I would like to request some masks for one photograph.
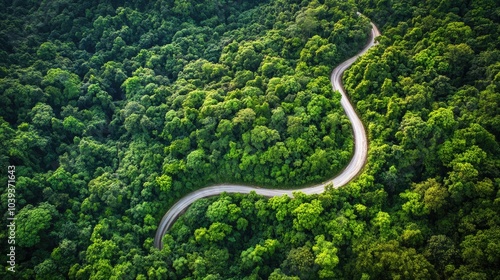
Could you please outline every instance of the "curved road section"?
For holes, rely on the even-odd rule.
[[[218,195],[224,192],[229,193],[238,193],[247,194],[254,191],[258,194],[268,197],[280,196],[285,194],[293,198],[293,192],[299,191],[306,194],[318,194],[323,192],[326,186],[332,184],[337,188],[343,186],[352,180],[361,170],[366,162],[367,154],[367,139],[365,130],[361,121],[357,115],[344,90],[341,79],[343,72],[353,64],[359,56],[363,55],[369,49],[376,44],[374,39],[381,34],[375,25],[371,22],[372,28],[368,44],[355,56],[345,61],[334,69],[331,74],[331,81],[333,89],[341,93],[341,103],[353,127],[353,133],[355,142],[354,149],[354,154],[351,160],[344,170],[335,177],[322,183],[305,188],[292,190],[270,189],[241,185],[227,184],[220,184],[200,189],[185,196],[172,206],[163,217],[157,230],[154,241],[154,246],[161,250],[163,246],[162,238],[171,227],[179,215],[189,207],[195,201],[202,198]]]

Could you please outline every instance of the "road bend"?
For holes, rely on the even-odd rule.
[[[253,191],[260,195],[268,197],[287,195],[293,198],[293,192],[301,192],[307,194],[318,194],[324,192],[326,186],[331,184],[336,188],[344,186],[358,175],[366,163],[368,147],[366,133],[363,124],[360,119],[348,98],[342,83],[342,75],[346,69],[350,67],[358,58],[367,52],[370,48],[376,44],[375,38],[381,34],[375,25],[371,23],[372,28],[369,40],[367,44],[359,53],[337,66],[332,72],[330,77],[333,90],[341,92],[341,104],[352,125],[354,140],[354,153],[352,158],[348,165],[338,174],[334,177],[322,183],[304,188],[291,190],[262,188],[255,186],[232,184],[219,184],[203,188],[190,193],[183,197],[168,210],[161,220],[154,238],[154,246],[161,250],[163,246],[162,238],[171,227],[179,216],[193,203],[199,199],[217,195],[224,193],[237,193],[248,194]]]

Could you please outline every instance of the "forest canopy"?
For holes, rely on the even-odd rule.
[[[334,66],[360,49],[367,40],[370,26],[367,19],[357,15],[354,3],[283,1],[216,1],[92,2],[46,1],[27,4],[5,1],[1,26],[0,119],[3,143],[1,163],[16,167],[16,195],[18,214],[17,273],[25,278],[107,278],[120,275],[172,277],[165,266],[152,273],[146,260],[155,254],[151,241],[160,217],[171,204],[190,191],[218,182],[240,182],[272,187],[290,188],[321,181],[340,171],[351,158],[353,143],[350,124],[339,103],[340,94],[332,91],[328,75]],[[126,268],[138,258],[145,260],[131,272]],[[2,204],[7,207],[7,192],[3,192]]]
[[[1,279],[443,279],[500,279],[500,218],[500,112],[500,7],[496,1],[390,1],[288,0],[62,1],[20,2],[3,0],[0,22],[0,164],[3,168],[1,206],[7,210],[7,166],[15,165],[16,211],[16,272],[0,271]],[[160,218],[173,203],[187,193],[213,183],[232,182],[291,188],[325,180],[338,172],[350,161],[353,145],[351,126],[339,103],[340,95],[332,90],[328,75],[335,66],[364,47],[371,27],[368,19],[356,14],[360,11],[378,25],[382,32],[378,45],[355,63],[343,77],[345,87],[369,134],[369,157],[363,173],[347,186],[310,196],[297,192],[294,199],[284,196],[267,199],[258,195],[223,195],[195,202],[164,237],[164,249],[154,248],[153,239]],[[3,226],[0,235],[5,243],[9,230]],[[8,258],[3,252],[0,261],[5,264]]]

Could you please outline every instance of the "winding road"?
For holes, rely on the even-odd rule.
[[[354,143],[354,154],[351,160],[344,170],[335,177],[319,184],[304,188],[291,190],[273,189],[268,189],[243,185],[225,184],[220,184],[200,189],[190,193],[182,198],[168,210],[161,220],[154,238],[154,246],[161,250],[163,246],[162,238],[173,224],[179,215],[183,213],[189,206],[197,200],[203,198],[218,195],[224,192],[229,193],[240,193],[247,194],[254,191],[258,194],[268,197],[280,196],[286,194],[293,198],[293,192],[299,191],[306,194],[317,194],[322,193],[327,185],[332,184],[337,188],[345,185],[360,173],[366,161],[368,147],[366,133],[363,125],[360,119],[357,115],[344,90],[341,79],[344,71],[354,63],[358,57],[364,54],[369,49],[377,43],[373,40],[381,34],[375,25],[371,22],[372,28],[368,44],[355,56],[345,61],[334,69],[331,74],[331,81],[333,90],[338,90],[341,94],[341,104],[345,111],[353,127]]]

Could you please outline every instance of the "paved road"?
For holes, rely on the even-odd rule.
[[[345,185],[358,175],[366,162],[367,154],[367,139],[365,130],[361,121],[357,115],[346,94],[341,81],[343,72],[371,47],[376,44],[374,38],[381,35],[376,27],[372,22],[371,36],[368,43],[363,50],[353,57],[347,60],[335,68],[331,74],[331,82],[334,90],[338,90],[341,94],[341,103],[353,127],[353,132],[355,144],[354,149],[354,154],[350,162],[344,170],[335,177],[322,183],[305,188],[292,190],[270,189],[241,185],[229,184],[220,184],[200,189],[185,196],[172,206],[163,217],[159,225],[155,236],[154,243],[155,247],[161,249],[163,245],[162,238],[173,224],[179,215],[183,213],[192,203],[199,199],[220,194],[224,192],[229,193],[240,193],[247,194],[254,190],[258,194],[268,197],[280,196],[284,194],[293,196],[292,192],[299,191],[306,194],[315,194],[322,193],[327,185],[332,184],[337,188]]]

